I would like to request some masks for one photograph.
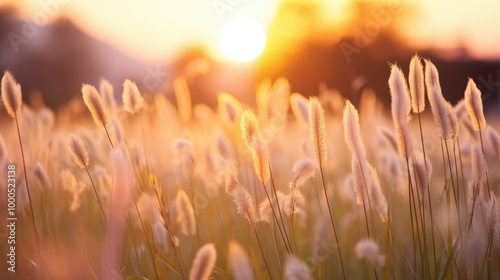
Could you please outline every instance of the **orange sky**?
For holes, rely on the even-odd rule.
[[[171,58],[186,45],[200,43],[207,47],[211,53],[220,56],[217,46],[217,32],[228,19],[241,16],[254,19],[265,27],[270,23],[280,0],[111,0],[0,0],[0,3],[14,3],[21,7],[22,16],[29,20],[42,20],[46,17],[52,19],[59,15],[69,15],[80,27],[93,36],[112,44],[120,49],[141,59],[152,61]],[[500,25],[500,1],[490,0],[391,0],[394,1],[406,1],[417,5],[421,17],[402,27],[402,32],[411,44],[430,47],[447,48],[463,44],[477,57],[500,57],[500,36],[497,29]],[[346,16],[346,7],[349,0],[316,0],[327,4],[324,8],[331,12],[333,18],[342,21]]]

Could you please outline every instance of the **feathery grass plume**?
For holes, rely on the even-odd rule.
[[[369,165],[371,182],[370,191],[371,195],[370,199],[372,200],[372,205],[376,210],[382,222],[386,222],[388,218],[388,205],[385,196],[381,190],[380,181],[378,174],[373,166]]]
[[[17,111],[21,108],[22,102],[22,97],[21,86],[17,82],[11,72],[7,70],[5,71],[1,81],[1,86],[2,100],[7,112],[12,118],[16,118]]]
[[[453,106],[452,106],[450,102],[446,101],[446,107],[448,120],[450,124],[451,129],[451,133],[452,137],[456,137],[458,134],[459,127],[458,118]]]
[[[241,128],[242,138],[250,150],[254,150],[259,137],[259,126],[258,121],[254,113],[250,110],[246,110],[242,113],[240,127]]]
[[[160,209],[159,207],[157,198],[155,196],[145,192],[142,192],[137,201],[137,208],[140,214],[140,216],[143,221],[147,221],[152,223],[153,224],[159,220],[161,216]]]
[[[425,72],[425,77],[427,92],[428,97],[434,119],[437,126],[440,137],[444,140],[446,140],[454,136],[454,132],[453,125],[450,121],[453,119],[449,116],[450,110],[448,104],[444,98],[442,94],[441,88],[439,80],[439,76],[438,71],[434,64],[428,60],[425,60],[426,67]]]
[[[81,168],[86,168],[89,164],[89,156],[88,152],[86,148],[80,139],[76,135],[70,134],[68,137],[68,144],[70,152],[76,164]]]
[[[52,188],[52,185],[50,180],[42,165],[38,162],[37,161],[34,167],[34,171],[33,171],[36,178],[38,178],[38,179],[44,188],[48,188],[48,189]]]
[[[173,84],[173,88],[177,103],[179,117],[182,122],[187,122],[190,120],[192,112],[191,103],[191,95],[186,80],[183,78],[179,77],[174,80]]]
[[[233,192],[235,187],[240,184],[238,180],[238,169],[237,169],[235,164],[232,160],[228,160],[225,166],[224,172],[222,173],[224,181],[224,186],[226,194],[232,195]]]
[[[182,233],[187,236],[191,236],[195,234],[197,230],[196,226],[196,222],[195,218],[194,209],[188,196],[183,190],[178,190],[176,198],[177,215],[176,220],[177,223],[180,228]]]
[[[483,153],[482,154],[481,147],[477,145],[473,145],[471,152],[471,171],[472,169],[471,176],[471,180],[477,183],[483,183],[487,181],[486,175],[487,167],[487,163]]]
[[[73,174],[68,170],[63,170],[61,173],[61,180],[63,188],[64,189],[68,191],[72,194],[72,199],[70,205],[70,212],[74,212],[78,210],[81,204],[80,196],[86,188],[86,185],[81,182],[77,182],[77,181]]]
[[[355,247],[355,253],[358,259],[365,259],[369,261],[375,268],[382,268],[385,264],[385,256],[380,254],[378,245],[374,240],[368,239],[363,239],[358,242]]]
[[[297,161],[295,163],[292,169],[292,171],[294,174],[294,178],[292,182],[294,186],[299,187],[303,185],[309,178],[314,177],[315,173],[315,161],[309,158],[305,158]]]
[[[305,200],[299,189],[295,187],[291,187],[291,189],[288,195],[286,195],[283,199],[283,205],[282,207],[284,212],[290,217],[295,214],[299,212],[299,210],[298,206],[304,204]]]
[[[308,104],[309,116],[310,140],[312,144],[314,152],[315,159],[318,166],[322,168],[326,166],[327,158],[326,133],[324,114],[324,111],[318,98],[311,97]]]
[[[481,93],[472,78],[469,78],[467,86],[465,92],[465,97],[464,97],[466,108],[475,130],[478,131],[483,131],[486,127],[486,121],[483,112],[483,106],[482,102]]]
[[[433,166],[431,161],[427,157],[424,159],[423,153],[417,153],[414,158],[411,159],[413,163],[410,166],[410,173],[413,179],[412,181],[416,183],[420,188],[424,194],[428,191],[427,187],[431,177],[433,170]],[[416,178],[413,178],[414,174],[416,175]]]
[[[252,227],[256,228],[256,223],[260,220],[255,209],[252,198],[249,192],[241,185],[237,185],[233,191],[233,196],[235,203],[237,207],[238,214],[240,214],[244,216],[246,220]]]
[[[409,123],[409,117],[411,109],[411,105],[409,97],[407,84],[403,73],[401,69],[395,63],[391,67],[391,71],[389,79],[389,86],[391,95],[392,103],[391,109],[392,115],[394,122],[405,123]]]
[[[251,280],[255,279],[254,276],[251,264],[246,252],[244,250],[237,242],[232,240],[230,241],[228,246],[229,248],[228,256],[231,269],[235,280]]]
[[[108,113],[104,106],[103,107],[103,102],[101,97],[94,86],[86,84],[83,84],[81,91],[82,91],[83,100],[90,112],[96,125],[99,126],[106,127],[108,121]]]
[[[482,202],[485,206],[486,227],[488,234],[489,238],[497,239],[500,228],[499,212],[500,210],[498,206],[498,199],[495,195],[492,190],[489,199],[483,197],[483,202]]]
[[[293,113],[295,117],[302,125],[306,125],[307,127],[308,121],[309,112],[308,109],[308,99],[303,96],[299,93],[292,93],[289,98],[290,106]]]
[[[269,154],[267,143],[259,141],[255,144],[255,148],[252,152],[253,163],[255,172],[260,181],[264,184],[268,181],[270,177]]]
[[[379,134],[381,135],[381,139],[396,153],[398,153],[398,143],[392,131],[384,127],[381,127],[379,130]]]
[[[417,55],[414,55],[412,58],[410,63],[409,76],[408,80],[409,84],[411,99],[411,106],[414,113],[420,113],[424,110],[425,106],[425,96],[424,75],[423,66],[421,62],[421,58]]]
[[[103,100],[104,105],[110,110],[112,111],[116,109],[116,100],[114,94],[114,90],[113,86],[108,80],[101,78],[99,86],[99,92]]]
[[[368,205],[368,200],[372,194],[372,188],[371,190],[372,180],[370,170],[367,161],[359,161],[359,159],[353,155],[352,157],[351,164],[352,176],[353,174],[354,191],[356,195],[358,205]]]
[[[458,101],[454,107],[454,110],[456,114],[458,119],[460,119],[464,118],[467,113],[467,109],[465,104],[465,100],[464,99],[460,99],[462,100]]]
[[[347,100],[344,109],[343,114],[343,118],[344,132],[345,140],[353,156],[357,158],[361,162],[366,161],[366,153],[364,145],[361,138],[359,123],[359,118],[357,110],[354,107],[351,102]]]
[[[211,274],[216,262],[217,257],[217,253],[215,247],[213,243],[208,243],[201,247],[197,252],[192,265],[189,276],[189,280],[208,280]]]
[[[492,153],[500,160],[500,136],[496,130],[492,127],[491,126],[487,126],[486,135],[487,140],[491,149]],[[0,158],[1,160],[1,155]]]
[[[310,280],[312,279],[311,274],[311,272],[308,266],[303,262],[295,256],[288,256],[284,268],[284,279],[287,280]]]
[[[143,108],[144,104],[144,100],[136,84],[128,79],[126,79],[123,84],[123,89],[122,98],[123,104],[125,111],[126,111],[132,114],[136,114],[137,113]]]
[[[180,139],[176,139],[173,144],[173,149],[177,152],[179,159],[183,162],[187,164],[194,164],[194,153],[193,148],[191,144],[187,139],[182,138]]]
[[[391,96],[391,109],[398,146],[398,150],[400,155],[406,158],[413,156],[413,149],[410,132],[408,124],[410,120],[410,112],[411,108],[407,86],[404,76],[400,68],[396,65],[391,65],[391,72],[389,80],[389,84]]]
[[[222,119],[233,123],[238,121],[243,111],[243,107],[239,101],[231,94],[226,92],[221,92],[223,93],[218,94],[217,98],[218,102],[218,110],[220,115]]]
[[[232,158],[233,154],[233,150],[229,141],[225,135],[222,131],[218,130],[216,134],[216,145],[218,153],[224,158],[227,159]]]
[[[111,119],[112,133],[113,131],[114,137],[117,143],[123,143],[125,139],[124,136],[123,129],[120,120],[115,116],[114,115]]]
[[[258,209],[260,221],[264,222],[271,223],[273,219],[273,213],[268,199],[265,199],[259,204]],[[285,196],[282,192],[278,191],[277,190],[276,195],[278,198],[278,204],[281,208],[284,204],[284,200]],[[276,207],[276,199],[272,195],[271,199],[273,206]]]

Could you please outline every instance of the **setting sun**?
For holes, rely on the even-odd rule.
[[[219,47],[224,55],[233,61],[244,62],[250,61],[256,58],[263,52],[266,41],[266,36],[262,27],[256,22],[252,20],[243,18],[239,18],[227,22],[220,30],[218,40]]]

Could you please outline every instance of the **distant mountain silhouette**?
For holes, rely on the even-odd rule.
[[[22,86],[25,99],[34,89],[42,92],[47,105],[56,108],[68,101],[74,94],[79,94],[82,83],[88,83],[98,86],[101,78],[107,78],[115,87],[115,93],[121,90],[121,85],[126,78],[136,81],[140,87],[146,87],[150,90],[159,88],[163,81],[151,80],[151,71],[167,67],[151,65],[134,59],[126,55],[109,45],[87,35],[77,28],[70,20],[63,18],[47,26],[36,26],[29,22],[21,21],[13,18],[11,9],[0,10],[0,71],[10,69]]]
[[[192,94],[193,103],[205,103],[215,107],[217,92],[228,91],[246,103],[253,103],[256,85],[265,78],[286,77],[290,82],[292,91],[301,93],[307,96],[319,94],[319,84],[338,89],[356,104],[361,90],[365,87],[373,88],[381,99],[388,104],[389,98],[387,82],[389,75],[389,63],[398,63],[407,74],[410,58],[417,51],[408,47],[390,32],[382,32],[369,44],[346,58],[344,44],[355,45],[355,37],[347,35],[336,43],[324,44],[304,39],[298,51],[288,52],[284,49],[281,57],[263,55],[254,65],[212,62],[201,46],[186,49],[173,61],[161,61],[157,64],[149,64],[130,57],[115,48],[84,33],[68,19],[60,19],[52,24],[40,27],[13,17],[14,11],[8,8],[0,9],[0,71],[11,70],[21,84],[25,101],[29,100],[30,92],[40,91],[44,97],[47,105],[53,108],[58,108],[80,92],[82,82],[98,86],[100,78],[107,78],[114,86],[117,97],[121,92],[123,81],[128,78],[136,82],[143,92],[162,90],[174,102],[171,86],[172,79],[180,75],[187,77]],[[465,50],[458,48],[458,55],[454,55],[452,61],[445,59],[432,50],[417,50],[421,56],[432,60],[439,70],[443,93],[453,104],[462,97],[468,77],[473,78],[482,91],[487,107],[500,102],[500,61],[477,61],[470,58]],[[208,61],[210,70],[201,75],[189,73],[193,62],[200,59]],[[281,63],[271,63],[279,59]]]

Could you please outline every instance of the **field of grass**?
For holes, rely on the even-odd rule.
[[[83,84],[81,97],[56,114],[48,108],[31,108],[21,101],[21,89],[10,72],[4,72],[1,89],[2,100],[9,116],[0,122],[0,159],[1,279],[395,279],[500,279],[500,229],[498,196],[500,184],[500,142],[498,120],[484,118],[480,91],[471,79],[464,92],[464,100],[453,106],[442,96],[437,69],[430,61],[414,57],[407,72],[393,64],[388,79],[392,103],[385,107],[369,89],[362,92],[358,109],[333,89],[310,99],[293,92],[285,79],[259,85],[256,94],[256,108],[241,103],[228,93],[220,93],[216,109],[200,104],[192,106],[188,84],[181,76],[174,81],[175,103],[171,103],[164,94],[140,93],[133,81],[125,81],[123,93],[117,101],[112,86],[104,80],[96,87]],[[14,220],[16,229],[5,227]]]

